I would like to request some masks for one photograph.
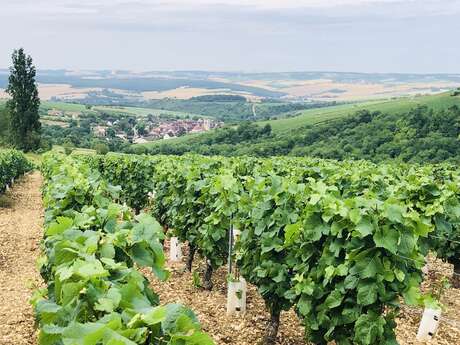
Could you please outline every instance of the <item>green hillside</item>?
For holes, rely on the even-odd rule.
[[[238,155],[269,156],[283,155],[310,156],[339,159],[366,159],[376,161],[384,161],[390,159],[398,159],[408,162],[438,162],[447,160],[455,162],[460,161],[460,95],[443,94],[439,95],[401,99],[383,102],[368,102],[360,104],[335,107],[334,111],[323,109],[309,115],[305,113],[299,117],[274,121],[243,123],[235,127],[227,127],[199,135],[182,137],[175,140],[161,141],[150,143],[143,147],[132,147],[135,152],[143,149],[152,154],[174,154],[179,155],[189,152],[211,155],[234,156]]]
[[[270,124],[274,132],[280,132],[295,129],[306,125],[310,125],[347,116],[364,109],[371,111],[380,111],[386,113],[396,113],[405,112],[419,105],[425,105],[435,110],[448,107],[454,105],[460,106],[460,96],[453,97],[450,92],[435,95],[399,98],[398,99],[371,101],[359,103],[340,105],[317,109],[310,109],[302,111],[300,116],[260,122],[261,125]]]
[[[41,110],[46,111],[54,109],[65,112],[90,112],[94,113],[95,111],[104,112],[113,115],[131,115],[139,117],[144,117],[150,114],[163,114],[173,116],[185,117],[189,117],[198,116],[202,118],[207,116],[194,113],[182,111],[174,111],[164,110],[160,109],[124,106],[92,106],[91,110],[87,109],[85,105],[81,104],[62,102],[43,101],[41,104]]]
[[[62,102],[46,101],[42,101],[41,104],[41,109],[44,110],[50,110],[54,109],[59,110],[65,112],[82,112],[86,110],[86,109],[85,105],[81,104]]]
[[[174,111],[158,109],[151,108],[133,107],[111,106],[93,106],[92,109],[105,112],[111,114],[111,115],[126,114],[142,117],[146,117],[150,114],[164,114],[173,116],[186,117],[192,117],[196,116],[201,118],[208,117],[203,115],[189,112],[179,111]]]
[[[361,110],[380,111],[384,113],[393,114],[406,112],[413,108],[424,105],[435,110],[446,109],[454,105],[460,106],[460,96],[453,96],[451,92],[434,95],[411,97],[407,97],[388,100],[379,100],[333,106],[322,108],[310,109],[302,111],[300,115],[294,117],[290,117],[274,120],[255,122],[260,126],[270,125],[272,129],[273,134],[282,136],[285,132],[297,131],[302,127],[314,125],[346,117],[352,115]],[[156,147],[160,145],[178,145],[195,144],[198,142],[210,142],[207,139],[212,133],[197,134],[187,135],[177,138],[170,139],[166,142],[162,141],[157,141],[138,145],[147,148]]]

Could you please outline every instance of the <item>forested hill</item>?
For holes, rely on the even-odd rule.
[[[447,160],[460,161],[460,108],[455,106],[445,110],[439,110],[435,111],[426,107],[419,107],[402,114],[389,114],[378,112],[359,111],[356,115],[332,123],[307,130],[299,139],[291,153],[295,155],[309,155],[330,158],[361,158],[376,161],[381,161],[389,159],[399,159],[403,161],[420,162],[438,162]]]
[[[390,159],[396,159],[408,162],[432,162],[449,161],[460,162],[460,107],[452,106],[446,109],[433,109],[426,106],[419,106],[408,111],[397,113],[361,110],[353,115],[325,123],[301,127],[290,132],[272,133],[269,126],[261,127],[254,124],[243,124],[236,128],[225,128],[180,142],[163,143],[148,148],[149,153],[180,154],[193,152],[209,155],[252,155],[261,156],[282,155],[311,156],[339,159],[366,159],[378,162]]]

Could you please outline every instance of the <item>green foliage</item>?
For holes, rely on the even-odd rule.
[[[0,150],[0,193],[4,193],[6,186],[11,184],[11,180],[17,178],[27,172],[33,169],[33,164],[29,161],[27,159],[23,153],[15,150]]]
[[[97,143],[93,145],[93,149],[95,150],[97,154],[105,155],[106,154],[109,152],[109,146],[105,143],[101,142],[97,142]]]
[[[138,345],[157,344],[184,345],[213,344],[211,338],[200,331],[199,323],[192,311],[180,305],[174,304],[160,306],[158,296],[149,288],[147,280],[135,267],[149,267],[160,280],[167,279],[168,273],[164,268],[164,257],[161,242],[164,236],[161,226],[151,217],[145,214],[135,216],[128,207],[113,202],[121,190],[106,183],[97,171],[92,170],[85,162],[54,154],[45,155],[43,171],[46,181],[44,188],[45,220],[44,256],[40,259],[41,273],[49,288],[37,292],[32,300],[40,327],[39,344],[72,344],[82,342],[86,344],[117,344]]]
[[[440,93],[442,94],[407,97],[403,97],[392,99],[387,99],[344,104],[318,109],[308,109],[300,112],[298,116],[267,121],[262,123],[269,123],[272,127],[275,133],[289,132],[304,127],[326,122],[331,122],[335,120],[348,117],[360,111],[366,110],[370,112],[380,112],[391,115],[408,113],[410,110],[421,106],[425,106],[436,111],[446,109],[452,106],[460,106],[460,99],[455,97],[451,97],[450,93]]]
[[[311,129],[304,134],[297,142],[291,153],[295,154],[310,155],[328,158],[344,159],[349,158],[362,158],[377,161],[396,159],[407,162],[440,162],[448,160],[458,161],[460,154],[458,142],[460,131],[458,124],[460,120],[460,110],[457,106],[446,110],[434,111],[423,106],[412,110],[405,114],[393,115],[363,111],[348,119],[340,120],[335,123]]]
[[[208,260],[214,269],[224,265],[227,259],[228,229],[232,208],[224,201],[215,197],[221,191],[228,191],[232,188],[230,175],[223,178],[217,174],[221,166],[220,162],[212,160],[200,160],[200,164],[197,164],[195,158],[185,158],[158,162],[155,166],[153,173],[154,182],[152,186],[155,193],[153,209],[154,214],[164,226],[173,230],[174,235],[184,242],[188,241],[190,245],[195,246],[200,254]],[[214,204],[207,202],[209,197],[213,197]]]
[[[394,163],[376,164],[365,161],[336,161],[310,158],[278,157],[268,159],[189,156],[140,156],[110,155],[111,165],[104,168],[104,157],[87,157],[91,164],[97,163],[104,176],[120,168],[126,181],[135,176],[138,188],[151,195],[152,200],[145,200],[141,208],[153,203],[153,213],[162,225],[183,241],[188,241],[215,268],[225,264],[228,254],[228,235],[231,225],[243,231],[235,247],[234,258],[243,277],[257,287],[273,317],[294,306],[306,329],[307,338],[319,345],[335,340],[339,344],[396,344],[394,318],[398,314],[401,300],[409,304],[420,304],[424,301],[419,289],[424,258],[430,250],[446,261],[456,264],[459,256],[460,228],[458,221],[460,214],[460,178],[456,166],[445,164],[419,166]],[[143,179],[133,166],[142,163]]]
[[[311,190],[307,188],[304,199],[305,205],[293,232],[289,234],[287,251],[295,253],[293,271],[295,275],[293,286],[289,294],[296,303],[296,310],[304,320],[309,339],[318,344],[324,344],[335,339],[338,344],[372,344],[379,343],[396,344],[393,318],[399,305],[399,298],[413,291],[417,291],[421,280],[420,270],[423,259],[420,250],[416,245],[418,241],[417,224],[412,218],[416,215],[407,212],[405,205],[371,192],[359,196],[343,198],[338,188],[313,184]],[[407,257],[421,263],[417,264],[401,257]],[[406,302],[413,302],[407,297]]]
[[[41,126],[38,113],[40,102],[37,87],[35,82],[36,70],[32,63],[32,58],[25,55],[23,48],[14,51],[12,55],[13,65],[10,69],[9,83],[5,91],[12,97],[7,102],[7,108],[10,119],[10,138],[15,147],[26,151],[38,149],[40,142],[40,132]]]
[[[197,271],[194,271],[192,275],[193,282],[193,286],[196,288],[201,288],[202,286],[201,279]]]
[[[71,142],[68,141],[66,142],[61,146],[64,148],[64,151],[66,155],[70,155],[74,150],[75,148]]]
[[[9,115],[7,111],[0,104],[0,144],[2,147],[6,147],[10,146],[9,137]]]
[[[172,111],[203,115],[211,117],[221,121],[230,122],[237,122],[258,119],[270,119],[276,116],[281,117],[293,115],[296,111],[301,111],[307,109],[314,109],[331,106],[336,103],[328,103],[324,102],[314,103],[275,102],[253,103],[247,102],[246,98],[241,96],[223,95],[207,95],[195,97],[189,100],[170,99],[150,100],[147,105],[153,109]]]
[[[460,108],[455,106],[448,109],[435,111],[424,107],[415,108],[406,113],[401,114],[361,111],[352,116],[327,123],[293,129],[289,132],[273,133],[271,127],[265,131],[253,123],[243,125],[251,131],[241,133],[241,126],[236,129],[225,128],[176,142],[165,142],[151,145],[149,150],[150,154],[175,154],[179,155],[189,152],[193,152],[205,155],[239,156],[243,155],[260,156],[279,156],[283,155],[304,156],[338,159],[366,159],[378,162],[387,161],[393,159],[405,162],[432,163],[447,161],[458,162],[460,155],[459,137],[460,133]]]
[[[153,170],[154,164],[152,160],[142,158],[134,156],[109,154],[105,156],[82,156],[81,159],[88,161],[95,170],[100,172],[105,179],[113,185],[121,186],[123,193],[120,197],[120,201],[126,203],[138,212],[147,205],[149,198],[148,193],[152,190],[153,182]]]
[[[267,306],[272,315],[276,315],[282,310],[289,310],[292,306],[291,300],[284,295],[291,287],[291,279],[293,278],[288,258],[290,254],[284,247],[284,239],[287,233],[291,230],[289,225],[297,221],[299,211],[296,208],[296,200],[300,195],[300,190],[294,188],[288,183],[284,183],[281,177],[267,171],[267,176],[259,175],[248,177],[244,186],[247,192],[241,198],[238,216],[238,226],[242,231],[241,237],[237,244],[237,262],[243,276],[251,283],[258,287],[258,291],[264,299]]]

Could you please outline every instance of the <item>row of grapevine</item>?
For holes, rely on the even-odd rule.
[[[201,331],[198,320],[192,311],[181,305],[175,304],[161,305],[158,297],[149,287],[148,281],[136,268],[149,267],[160,280],[167,280],[168,274],[164,267],[165,261],[161,242],[164,238],[162,227],[149,215],[142,213],[135,215],[128,206],[117,203],[121,189],[113,186],[102,179],[99,173],[86,164],[67,157],[51,154],[44,157],[43,172],[45,179],[43,194],[45,209],[45,234],[42,246],[43,254],[39,261],[41,274],[48,287],[35,292],[33,303],[40,330],[39,337],[40,344],[131,345],[163,344],[182,345],[214,344],[210,337]]]
[[[133,159],[128,155],[109,155],[105,156],[87,156],[86,160],[93,165],[92,167],[101,173],[104,179],[113,185],[122,186],[123,192],[120,196],[120,202],[124,203],[133,208],[137,213],[149,202],[148,194],[152,189],[153,181],[153,177],[152,173],[154,165],[154,161],[150,159]]]
[[[396,344],[394,319],[399,310],[401,297],[410,305],[430,301],[429,297],[420,296],[421,269],[429,249],[453,264],[456,271],[460,271],[459,256],[460,179],[456,167],[447,165],[425,166],[410,166],[394,164],[375,165],[368,162],[340,162],[303,158],[254,159],[188,156],[180,157],[111,156],[110,160],[115,166],[140,161],[152,167],[142,171],[143,177],[137,177],[143,191],[154,194],[153,211],[162,224],[182,240],[189,243],[192,254],[197,251],[208,260],[205,283],[211,289],[210,272],[227,261],[229,228],[233,225],[242,231],[234,253],[241,273],[248,281],[257,286],[272,316],[266,337],[266,343],[273,343],[276,336],[280,312],[294,307],[305,325],[307,337],[319,345],[334,340],[339,344]],[[129,181],[133,172],[126,168],[124,179]],[[104,160],[100,157],[89,160]]]
[[[11,184],[13,180],[17,178],[27,172],[31,170],[33,166],[27,159],[23,153],[15,150],[5,150],[0,152],[0,193],[2,193],[6,190],[7,186]]]

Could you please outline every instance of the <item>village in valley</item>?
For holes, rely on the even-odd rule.
[[[202,133],[218,127],[222,125],[209,119],[203,119],[201,118],[197,120],[189,119],[165,120],[159,122],[153,121],[152,122],[148,121],[140,126],[134,126],[132,131],[127,131],[119,130],[115,132],[115,136],[121,139],[129,141],[136,144],[146,143],[151,141],[165,139],[169,139],[182,136],[191,133]],[[93,134],[99,137],[108,137],[113,132],[113,128],[119,124],[119,120],[113,121],[115,122],[108,121],[106,125],[97,125],[92,128]]]
[[[95,107],[88,107],[83,111],[66,111],[53,108],[46,111],[46,120],[51,124],[65,128],[74,127],[89,127],[90,132],[96,137],[108,140],[117,138],[130,143],[139,144],[145,143],[157,140],[164,140],[179,137],[187,134],[202,133],[223,126],[223,122],[217,121],[210,118],[195,116],[186,116],[184,117],[161,113],[155,114],[153,111],[146,116],[138,116],[128,113],[118,113]]]

